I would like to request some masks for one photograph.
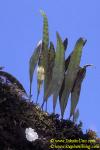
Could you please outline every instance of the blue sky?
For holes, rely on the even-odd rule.
[[[49,25],[50,38],[56,46],[56,31],[58,31],[63,39],[66,37],[68,38],[69,42],[67,53],[67,55],[72,51],[76,41],[79,37],[83,37],[87,39],[87,42],[84,48],[82,58],[81,65],[87,64],[89,63],[95,66],[91,68],[88,68],[86,77],[83,84],[81,92],[80,100],[78,106],[80,111],[80,115],[79,120],[83,121],[83,126],[84,130],[91,128],[97,131],[100,136],[100,116],[99,118],[100,109],[99,90],[100,90],[99,86],[100,70],[99,64],[100,56],[99,50],[100,50],[100,8],[100,0],[69,0],[8,0],[0,0],[0,59],[0,66],[5,66],[5,70],[12,74],[24,85],[25,89],[29,92],[29,71],[28,73],[29,65],[29,59],[37,43],[42,37],[42,31],[43,19],[39,11],[41,9],[45,11],[48,17]],[[37,86],[36,83],[36,78],[34,78],[33,87],[33,98],[36,99]],[[49,102],[48,107],[49,112],[52,112],[52,106],[51,108],[52,103],[50,98]],[[68,117],[70,101],[65,114],[66,119]],[[39,99],[40,103],[42,100],[43,93],[41,92]],[[57,112],[60,112],[59,107],[56,108]],[[35,75],[36,77],[36,72]]]

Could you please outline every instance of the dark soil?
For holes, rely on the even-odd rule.
[[[14,84],[10,83],[10,81],[6,80],[1,77],[0,78],[0,150],[49,150],[51,145],[50,140],[53,139],[61,139],[59,140],[68,139],[84,139],[82,140],[95,139],[96,137],[95,132],[94,132],[90,130],[86,133],[84,134],[82,131],[81,126],[82,128],[82,124],[80,121],[80,124],[76,124],[73,122],[69,120],[60,120],[58,114],[54,115],[55,114],[49,114],[41,110],[39,106],[31,102],[25,98],[23,91],[20,89]],[[39,135],[39,139],[38,139],[33,142],[29,142],[26,138],[25,131],[25,129],[30,127],[33,128],[37,133]],[[63,145],[65,143],[59,143],[59,145]],[[60,148],[55,148],[59,150],[63,150]],[[52,148],[52,150],[56,149],[54,148]]]

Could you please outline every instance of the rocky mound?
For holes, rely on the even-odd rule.
[[[22,90],[18,88],[16,84],[12,84],[9,80],[6,80],[1,77],[0,78],[0,150],[34,150],[32,149],[39,150],[48,150],[52,148],[52,150],[55,149],[54,146],[53,148],[54,141],[55,139],[59,139],[59,141],[55,141],[56,143],[59,142],[59,145],[62,146],[64,145],[63,139],[69,140],[68,139],[73,140],[84,139],[82,140],[95,139],[96,137],[95,132],[92,131],[88,131],[85,135],[82,131],[81,126],[82,128],[82,123],[78,124],[78,125],[73,122],[69,120],[60,120],[58,114],[54,115],[55,114],[49,114],[45,112],[42,111],[39,106],[31,102],[26,98],[25,98],[24,94]],[[38,135],[38,139],[35,139],[37,140],[30,142],[32,141],[27,140],[25,132],[26,128],[32,128]],[[56,149],[65,149],[60,147]],[[69,141],[69,145],[73,144]],[[76,145],[78,144],[77,142]]]

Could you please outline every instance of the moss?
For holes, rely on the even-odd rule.
[[[93,134],[92,130],[89,131],[84,134],[82,131],[82,123],[76,124],[73,122],[69,120],[61,120],[60,121],[59,116],[57,113],[56,115],[47,113],[41,110],[40,107],[32,102],[31,103],[24,97],[24,93],[13,84],[10,83],[10,81],[4,82],[4,79],[0,77],[0,150],[33,150],[33,149],[37,150],[41,149],[42,150],[48,150],[50,146],[50,139],[87,139],[96,139],[96,135]],[[35,129],[39,136],[39,139],[33,142],[28,142],[25,136],[25,129],[29,127]],[[100,142],[99,140],[98,138],[98,142]],[[62,144],[64,143],[59,143]]]

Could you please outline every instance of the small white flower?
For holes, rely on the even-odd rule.
[[[25,132],[26,136],[26,139],[31,142],[36,140],[37,138],[38,140],[38,134],[33,130],[35,129],[30,128],[26,128]]]

